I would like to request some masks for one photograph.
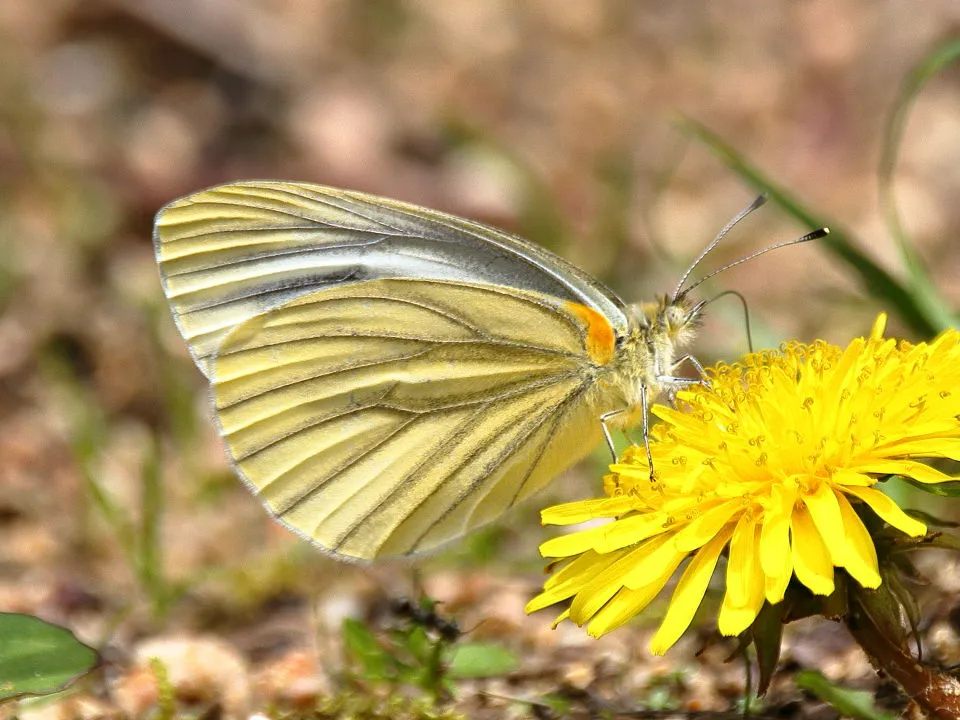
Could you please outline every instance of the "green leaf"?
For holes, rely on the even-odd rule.
[[[944,528],[949,528],[953,529],[960,528],[960,522],[941,518],[929,512],[915,508],[904,508],[904,512],[911,517],[920,521],[928,525]]]
[[[779,603],[775,605],[765,602],[751,628],[751,633],[755,647],[760,674],[758,682],[757,695],[761,697],[766,693],[779,661],[782,641],[784,618],[786,607],[784,603]]]
[[[912,288],[918,302],[927,316],[935,320],[942,329],[957,324],[958,317],[948,310],[949,304],[937,291],[922,259],[916,252],[903,227],[894,195],[894,176],[900,147],[909,115],[920,92],[928,82],[944,68],[960,60],[960,40],[952,39],[939,46],[921,60],[904,81],[886,125],[884,134],[883,151],[879,171],[880,198],[888,228],[899,248],[904,265],[908,272]]]
[[[449,675],[454,678],[479,678],[500,676],[510,673],[518,667],[519,661],[513,653],[500,645],[488,643],[465,643],[455,647],[449,664]]]
[[[353,661],[362,666],[365,678],[373,680],[382,680],[391,679],[393,667],[392,659],[380,645],[369,629],[364,624],[354,619],[348,618],[343,621],[342,634],[347,652]]]
[[[842,261],[858,275],[866,292],[886,305],[891,305],[902,321],[920,337],[928,338],[936,334],[943,326],[934,319],[930,318],[914,297],[913,291],[905,286],[860,250],[848,232],[838,223],[805,207],[798,199],[776,183],[748,161],[731,146],[705,126],[691,119],[683,119],[681,126],[684,131],[704,144],[717,158],[758,191],[766,193],[772,202],[812,230],[828,226],[832,232],[820,241],[824,247]]]
[[[80,677],[88,673],[99,664],[100,658],[96,651],[78,640],[69,630],[49,623],[32,616],[12,613],[0,613],[0,701],[25,695],[42,695],[58,692]]]
[[[909,653],[911,639],[910,634],[902,623],[903,611],[900,601],[890,583],[882,583],[877,589],[866,589],[853,582],[850,587],[851,603],[856,603],[869,618],[870,624],[889,644],[894,645],[903,653]]]
[[[434,644],[424,628],[419,626],[414,626],[401,633],[397,633],[394,643],[397,647],[403,649],[419,662],[424,662],[429,657],[434,646]]]
[[[882,711],[875,707],[873,695],[869,692],[852,690],[835,685],[818,672],[814,671],[805,671],[798,674],[796,683],[799,688],[812,693],[838,711],[841,715],[859,720],[895,720],[896,716]]]
[[[888,566],[885,562],[880,568],[882,583],[886,585],[891,595],[898,603],[909,626],[911,636],[917,637],[921,616],[920,609],[916,598],[904,582],[903,578],[896,565]]]
[[[945,482],[933,484],[925,484],[908,477],[897,476],[903,481],[929,494],[944,497],[960,497],[960,482]]]

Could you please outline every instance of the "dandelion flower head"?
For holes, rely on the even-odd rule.
[[[629,449],[604,480],[606,496],[549,508],[542,513],[544,524],[570,525],[598,518],[614,518],[611,522],[549,540],[540,547],[543,556],[561,559],[558,568],[527,607],[528,613],[567,600],[570,606],[557,620],[571,619],[597,637],[627,622],[659,595],[683,562],[687,561],[650,649],[663,654],[686,630],[703,598],[721,554],[727,554],[725,592],[717,622],[723,635],[738,635],[751,625],[765,602],[780,603],[793,577],[816,595],[828,595],[834,592],[837,567],[867,589],[882,583],[874,541],[858,513],[871,512],[897,530],[914,537],[926,534],[926,526],[902,511],[877,485],[886,476],[900,475],[925,484],[954,480],[917,458],[960,458],[960,331],[948,330],[930,343],[912,344],[883,337],[886,316],[880,315],[869,338],[857,338],[845,349],[824,342],[784,344],[779,350],[754,353],[733,364],[709,369],[709,382],[678,393],[676,408],[659,405],[651,410],[660,420],[649,443],[655,472],[653,483],[643,447]]]

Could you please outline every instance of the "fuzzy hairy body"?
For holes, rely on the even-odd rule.
[[[628,428],[642,423],[642,414],[649,410],[649,406],[677,387],[673,381],[678,360],[695,335],[699,314],[684,296],[675,301],[664,296],[655,301],[632,306],[632,321],[626,334],[617,340],[615,353],[600,385],[609,384],[622,398],[622,407],[608,407],[604,412],[622,410],[626,412],[611,418],[611,423],[617,427]]]

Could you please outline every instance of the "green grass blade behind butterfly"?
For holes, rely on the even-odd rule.
[[[879,173],[879,189],[881,206],[888,228],[898,247],[916,300],[922,307],[925,313],[941,327],[955,326],[960,319],[956,312],[949,309],[949,303],[938,293],[922,259],[913,246],[903,226],[895,196],[894,175],[905,129],[912,109],[921,91],[932,78],[945,68],[960,61],[960,40],[953,39],[942,44],[922,59],[904,81],[886,124]]]
[[[792,216],[812,229],[827,226],[832,232],[820,241],[829,251],[844,262],[858,275],[863,286],[868,293],[896,312],[902,321],[920,337],[932,337],[941,327],[935,319],[929,316],[913,296],[912,291],[863,253],[840,224],[807,208],[795,197],[765,175],[719,136],[705,126],[689,118],[681,120],[682,129],[703,144],[726,165],[758,191],[766,193],[772,201]]]

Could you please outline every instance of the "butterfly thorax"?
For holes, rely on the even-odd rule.
[[[663,296],[654,301],[631,305],[630,325],[625,336],[619,340],[614,360],[614,376],[620,384],[631,420],[643,410],[642,389],[645,388],[647,403],[653,403],[668,386],[664,379],[675,374],[675,365],[683,350],[694,338],[699,317],[699,308],[684,297],[674,299],[668,296]]]

